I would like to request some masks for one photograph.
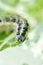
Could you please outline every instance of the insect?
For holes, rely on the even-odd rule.
[[[13,29],[13,30],[16,29],[14,25],[14,24],[17,25],[17,31],[16,31],[16,35],[17,37],[16,37],[18,41],[22,42],[25,41],[26,38],[26,34],[28,30],[29,24],[26,19],[23,18],[24,18],[18,15],[10,15],[8,14],[8,15],[0,15],[0,26],[3,25],[3,28],[4,28],[4,32],[6,28],[6,25],[7,27],[11,24],[11,27],[10,28]],[[7,28],[7,31],[8,31],[8,28]],[[8,26],[7,26],[8,25]]]

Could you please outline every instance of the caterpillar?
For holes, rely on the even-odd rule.
[[[26,34],[28,30],[29,24],[26,19],[18,15],[11,15],[7,14],[9,15],[0,15],[0,26],[3,25],[3,27],[7,25],[8,25],[7,28],[9,25],[10,24],[11,24],[13,31],[14,29],[15,28],[16,29],[14,26],[14,24],[17,25],[17,29],[16,35],[17,37],[16,36],[17,40],[17,41],[24,42],[26,38]],[[6,26],[4,29],[5,31]]]

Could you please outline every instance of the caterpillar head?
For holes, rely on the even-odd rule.
[[[20,42],[24,42],[25,38],[22,36],[18,36],[18,41]]]

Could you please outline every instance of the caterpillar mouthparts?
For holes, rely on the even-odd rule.
[[[27,30],[28,32],[28,27],[29,25],[26,19],[25,19],[20,16],[16,15],[17,16],[12,15],[8,16],[10,15],[6,16],[8,15],[5,16],[6,15],[0,16],[0,24],[4,25],[2,24],[6,25],[8,24],[7,23],[11,24],[12,27],[13,26],[13,27],[13,31],[15,27],[13,25],[14,25],[16,23],[18,27],[17,30],[16,37],[17,35],[17,40],[21,42],[25,41],[26,37],[25,39],[26,35]],[[5,29],[5,28],[4,27],[4,29]],[[6,23],[6,24],[5,24],[5,23]]]

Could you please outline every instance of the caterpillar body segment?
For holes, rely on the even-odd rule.
[[[4,15],[0,16],[0,26],[4,26],[3,27],[5,26],[5,28],[3,28],[5,31],[6,27],[7,27],[7,31],[9,27],[8,27],[9,25],[11,29],[15,30],[16,32],[16,36],[18,37],[16,37],[18,41],[22,42],[25,41],[25,40],[27,36],[26,37],[26,33],[28,30],[29,25],[27,21],[28,20],[26,20],[20,16],[16,15]],[[16,27],[15,28],[15,26],[16,26]],[[0,31],[1,31],[1,30],[0,29]],[[17,30],[18,31],[16,31],[16,30]]]

